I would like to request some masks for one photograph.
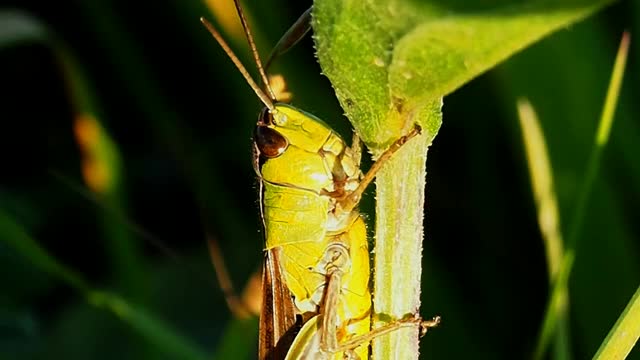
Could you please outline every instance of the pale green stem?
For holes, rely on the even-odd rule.
[[[376,233],[374,253],[374,295],[373,299],[375,316],[374,328],[390,321],[419,313],[425,189],[427,151],[435,133],[423,128],[423,135],[409,141],[383,168],[378,175],[376,182],[377,191],[376,212]],[[372,359],[418,359],[418,328],[405,328],[372,340]],[[441,114],[430,113],[433,117],[424,123],[440,124]]]

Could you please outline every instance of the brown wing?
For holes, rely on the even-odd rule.
[[[285,359],[287,352],[300,328],[301,324],[297,321],[295,307],[290,292],[284,283],[284,279],[281,270],[279,260],[279,248],[275,248],[267,251],[265,255],[263,270],[263,298],[262,309],[260,318],[259,355],[259,360],[281,360]]]

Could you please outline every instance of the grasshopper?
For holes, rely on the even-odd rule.
[[[258,86],[215,28],[206,19],[200,19],[234,63],[263,104],[253,136],[254,153],[253,166],[259,179],[260,210],[265,236],[265,256],[263,266],[263,301],[260,323],[259,359],[368,359],[369,343],[373,338],[404,327],[414,327],[423,331],[439,322],[437,317],[430,321],[423,321],[417,316],[396,320],[376,329],[371,329],[370,259],[364,219],[357,209],[361,196],[385,162],[408,141],[421,133],[417,125],[382,154],[365,175],[360,169],[361,143],[356,135],[351,147],[325,123],[311,114],[277,101],[259,56],[246,20],[238,0],[234,1],[265,89]],[[308,31],[308,10],[284,36],[302,36]],[[298,41],[280,40],[274,54],[282,53],[284,48]]]

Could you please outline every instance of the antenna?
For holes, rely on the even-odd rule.
[[[251,34],[250,28],[247,21],[241,6],[240,5],[239,0],[234,0],[234,3],[241,21],[243,28],[249,44],[257,66],[258,70],[268,92],[272,100],[276,101],[276,97],[274,93],[269,84],[269,81],[260,59],[258,51],[253,38]]]
[[[275,95],[271,98],[265,94],[252,78],[246,69],[213,25],[202,16],[200,20],[210,33],[223,49],[243,76],[249,85],[267,108],[272,112],[275,108],[273,101],[275,99]],[[259,60],[258,61],[258,66],[261,71],[262,69]],[[250,36],[246,27],[245,30],[249,36]],[[261,73],[264,77],[264,73],[262,70]],[[257,56],[257,53],[253,53]],[[267,88],[270,90],[267,84]]]

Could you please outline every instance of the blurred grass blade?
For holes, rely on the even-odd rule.
[[[157,349],[161,350],[163,354],[170,358],[174,358],[194,360],[203,360],[211,358],[187,339],[180,336],[176,333],[165,323],[156,318],[147,312],[141,307],[137,307],[127,302],[122,298],[115,294],[107,292],[94,290],[87,293],[88,302],[93,305],[111,312],[127,324]]]
[[[104,124],[99,102],[95,97],[95,89],[85,75],[83,70],[66,46],[54,43],[54,50],[63,72],[69,98],[73,106],[74,114],[73,131],[81,153],[81,169],[84,180],[89,189],[111,207],[122,213],[126,213],[126,192],[124,186],[121,155],[116,142],[112,140]],[[112,273],[119,289],[134,299],[140,300],[144,298],[146,284],[143,267],[139,261],[140,243],[120,222],[109,213],[99,213],[101,226],[102,238],[109,261],[109,269]]]
[[[48,32],[45,26],[39,22],[34,20],[30,15],[24,12],[16,10],[0,10],[0,48],[14,46],[14,45],[26,42],[43,41],[48,41]]]
[[[94,96],[95,92],[86,77],[82,68],[62,41],[40,21],[29,14],[17,11],[0,11],[0,47],[12,46],[24,43],[41,43],[51,49],[62,70],[67,87],[68,97],[73,106],[74,116],[74,130],[82,155],[82,171],[85,181],[91,190],[97,193],[114,207],[123,207],[123,193],[121,177],[121,163],[117,146],[109,137],[104,127],[100,122],[101,112]],[[145,283],[142,279],[142,270],[138,261],[136,240],[117,222],[105,215],[102,219],[105,246],[111,262],[110,270],[115,272],[115,279],[127,294],[139,298]]]
[[[599,124],[593,149],[589,159],[585,178],[576,207],[573,220],[569,231],[569,235],[567,245],[567,249],[575,250],[582,226],[589,197],[599,170],[603,151],[609,139],[610,131],[613,123],[615,110],[618,100],[628,54],[630,37],[626,31],[623,35],[616,58],[605,101]]]
[[[64,282],[77,290],[84,292],[88,291],[89,286],[79,274],[59,263],[53,258],[36,242],[25,232],[23,228],[16,223],[4,210],[0,208],[0,241],[4,242],[19,253],[29,260],[31,264],[40,270],[57,279]]]
[[[114,216],[113,212],[120,214],[126,218],[125,192],[122,171],[122,163],[119,149],[97,117],[95,109],[89,111],[76,111],[73,127],[75,137],[81,151],[81,169],[85,183],[101,202],[114,211],[110,212],[99,212],[101,228],[103,242],[110,262],[109,267],[119,288],[127,295],[135,299],[140,300],[144,298],[146,285],[144,270],[139,257],[140,250],[139,239],[132,236],[130,231],[123,225],[118,216]],[[71,91],[72,95],[83,88],[74,86]]]
[[[120,180],[120,157],[113,143],[95,116],[89,113],[78,113],[74,120],[74,133],[82,155],[82,172],[84,180],[90,190],[100,195],[107,195],[117,193]]]
[[[550,299],[547,305],[543,322],[535,352],[534,359],[542,359],[550,341],[554,334],[554,330],[561,315],[557,311],[562,298],[562,294],[567,292],[568,279],[576,256],[576,249],[589,198],[599,169],[603,151],[608,141],[614,118],[614,111],[618,100],[628,53],[630,37],[626,31],[622,38],[615,62],[603,110],[600,119],[592,151],[588,160],[584,181],[580,190],[568,236],[565,253],[561,265],[558,276],[554,282]]]
[[[136,103],[142,113],[141,120],[147,121],[152,135],[156,136],[175,157],[194,193],[208,228],[216,228],[216,234],[222,238],[251,238],[255,237],[247,228],[238,222],[241,218],[229,192],[219,190],[225,188],[220,176],[215,173],[217,156],[212,156],[204,150],[205,146],[191,130],[176,111],[171,99],[165,96],[163,89],[152,70],[146,63],[146,57],[143,50],[119,18],[118,11],[111,2],[102,0],[88,2],[74,1],[82,15],[93,20],[92,24],[98,40],[104,49],[105,61],[111,62],[121,80],[126,80],[127,86],[123,91],[136,99]],[[198,23],[196,16],[192,22]]]
[[[114,314],[152,344],[165,353],[174,355],[179,358],[196,360],[207,359],[207,355],[193,345],[186,339],[176,333],[167,325],[139,308],[133,306],[115,294],[91,289],[81,275],[62,264],[52,257],[32,238],[4,210],[0,209],[0,240],[6,243],[40,270],[60,280],[84,294],[87,298],[89,303],[97,307],[105,309]]]
[[[555,334],[557,328],[566,329],[562,322],[567,321],[564,311],[567,307],[562,305],[568,300],[568,289],[566,285],[570,274],[570,270],[574,260],[575,256],[573,251],[568,251],[563,258],[563,263],[558,274],[554,279],[553,284],[553,291],[548,302],[542,327],[538,338],[538,342],[533,359],[543,359],[550,340]],[[558,284],[564,284],[564,287],[558,287]],[[566,334],[559,334],[560,338]]]
[[[529,101],[521,98],[517,103],[520,122],[526,153],[534,198],[538,214],[538,222],[542,234],[546,252],[547,263],[550,280],[555,278],[559,270],[563,254],[563,241],[561,232],[558,205],[554,187],[553,174],[543,133],[535,111]]]
[[[627,306],[622,313],[594,356],[594,360],[613,360],[624,359],[631,351],[640,336],[640,286],[635,293]]]
[[[527,159],[533,193],[538,216],[538,223],[542,236],[546,254],[550,287],[558,275],[563,255],[563,241],[560,226],[558,203],[555,193],[552,168],[549,159],[545,139],[536,114],[528,99],[520,99],[517,105]],[[570,359],[568,312],[569,296],[566,288],[558,294],[557,300],[554,304],[554,310],[558,315],[557,328],[549,328],[544,330],[548,332],[556,331],[557,333],[554,359]]]

